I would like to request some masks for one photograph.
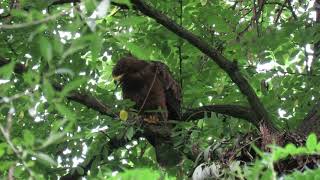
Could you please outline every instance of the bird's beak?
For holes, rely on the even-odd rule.
[[[122,75],[114,76],[113,75],[113,79],[116,81],[119,81],[123,76],[125,74],[120,74]]]

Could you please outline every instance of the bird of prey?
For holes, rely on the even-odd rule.
[[[180,108],[181,98],[181,89],[178,83],[174,79],[171,74],[168,67],[165,64],[158,61],[144,61],[131,56],[126,56],[119,60],[113,69],[112,74],[114,79],[120,82],[122,89],[123,98],[132,100],[135,104],[135,108],[143,118],[146,126],[144,127],[150,127],[144,129],[144,135],[146,138],[155,149],[157,161],[162,167],[171,167],[176,165],[182,160],[182,154],[176,149],[174,147],[170,134],[172,126],[162,125],[161,127],[159,121],[176,120],[180,120],[181,118]],[[156,125],[161,130],[168,130],[167,135],[163,135],[157,131],[150,130]]]
[[[180,116],[181,90],[179,84],[175,81],[170,72],[168,67],[165,64],[158,61],[145,61],[137,59],[131,56],[127,56],[120,59],[115,66],[112,73],[114,79],[120,82],[124,99],[129,99],[135,102],[135,108],[139,113],[141,115],[145,115],[145,120],[150,123],[156,123],[159,121],[165,121],[169,119],[179,120]]]

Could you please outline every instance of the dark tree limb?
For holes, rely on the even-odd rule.
[[[262,103],[249,83],[246,79],[241,73],[236,62],[232,62],[228,60],[221,54],[211,46],[207,43],[184,28],[180,26],[168,17],[160,12],[156,9],[148,5],[142,0],[131,0],[131,2],[135,7],[137,9],[145,15],[155,20],[171,31],[187,41],[209,57],[221,68],[226,72],[234,83],[238,86],[240,90],[246,97],[250,105],[260,122],[264,124],[272,132],[277,132],[277,130],[273,124],[269,115]]]
[[[278,12],[276,17],[274,21],[275,24],[277,24],[280,17],[285,6],[288,2],[288,0],[285,0],[281,6],[280,5],[280,9],[279,12]]]
[[[241,119],[244,119],[251,123],[257,127],[259,127],[259,121],[254,112],[250,108],[238,105],[210,105],[206,106],[202,106],[198,108],[189,109],[183,114],[182,119],[182,120],[186,121],[191,120],[195,120],[204,118],[206,113],[210,113],[212,112],[222,114]],[[210,114],[207,115],[210,116]]]
[[[316,133],[320,138],[320,101],[318,101],[309,112],[300,125],[297,130],[297,132],[301,134],[306,136],[310,133],[312,132]]]
[[[58,0],[54,1],[51,5],[58,5],[70,3],[78,3],[82,1],[80,0]],[[123,4],[115,2],[111,2],[111,6],[112,5],[119,7],[121,9],[129,9],[129,7],[125,4]]]
[[[56,0],[50,5],[59,5],[69,3],[78,3],[82,1],[80,0]]]
[[[118,117],[113,113],[111,113],[111,108],[107,105],[103,103],[98,99],[96,97],[80,92],[76,92],[74,91],[70,93],[69,94],[67,97],[69,100],[77,102],[85,106],[90,109],[92,109],[98,112],[103,115],[106,115],[113,118]],[[60,91],[64,88],[61,85],[55,84],[53,85],[56,90]]]
[[[117,117],[116,115],[110,112],[110,108],[106,105],[96,98],[92,96],[82,93],[78,93],[74,92],[69,95],[68,94],[68,99],[79,103],[88,107],[89,108],[99,112],[100,113],[104,115],[106,115],[113,118]]]
[[[297,20],[298,18],[295,12],[294,11],[293,6],[292,8],[291,0],[289,0],[288,3],[288,8],[290,11],[294,19]]]

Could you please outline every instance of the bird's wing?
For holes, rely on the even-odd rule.
[[[161,62],[157,61],[153,61],[158,73],[157,76],[161,82],[165,91],[166,99],[166,103],[169,116],[169,120],[170,119],[180,120],[181,116],[181,110],[180,106],[181,102],[181,89],[179,85],[172,76],[172,75],[167,65]]]

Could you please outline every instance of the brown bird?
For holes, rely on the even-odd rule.
[[[150,123],[157,123],[157,121],[164,121],[171,119],[179,120],[180,118],[181,89],[177,82],[173,78],[167,66],[163,63],[156,61],[147,61],[139,60],[131,56],[127,56],[120,59],[114,68],[112,74],[114,79],[120,81],[121,86],[124,99],[129,99],[136,103],[135,108],[140,114],[146,116],[145,120]]]
[[[153,125],[160,125],[158,121],[167,121],[168,119],[179,120],[181,119],[180,107],[181,99],[181,90],[179,84],[175,81],[170,72],[168,67],[165,64],[158,61],[145,61],[137,59],[131,56],[127,56],[120,59],[115,66],[112,73],[114,79],[120,82],[122,89],[123,99],[129,99],[136,103],[134,108],[137,110],[139,115],[143,116],[144,120],[150,128]],[[146,127],[144,134],[146,138],[155,149],[157,161],[161,166],[166,167],[174,166],[180,162],[182,158],[182,156],[180,152],[174,148],[170,133],[167,135],[158,134]],[[163,125],[159,128],[163,130],[166,129],[171,131],[172,126]]]

